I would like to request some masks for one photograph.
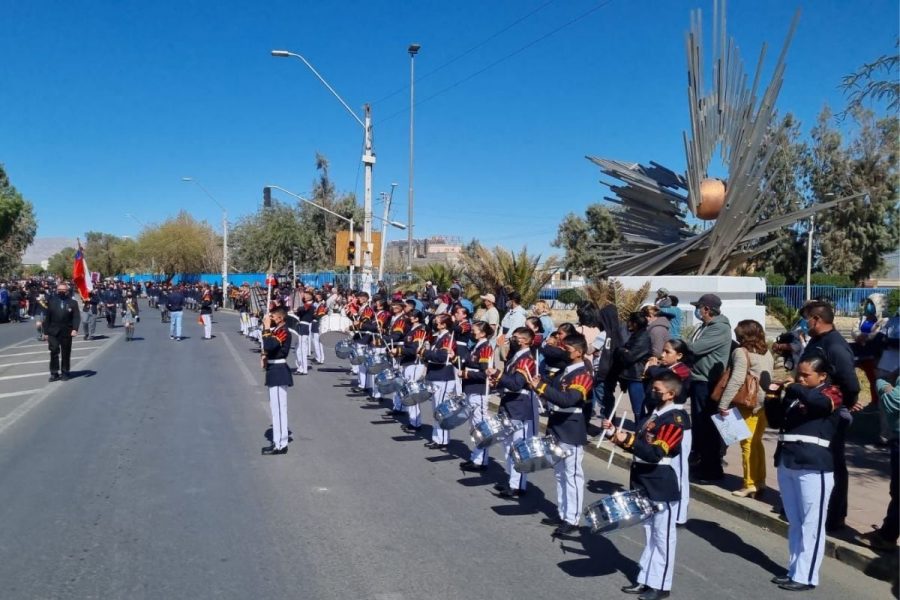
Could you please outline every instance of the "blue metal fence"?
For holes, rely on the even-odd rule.
[[[297,273],[298,279],[306,285],[318,287],[328,284],[346,286],[349,282],[349,273],[323,272]],[[222,273],[199,273],[195,274],[177,274],[170,280],[174,284],[185,283],[189,284],[202,283],[221,285],[222,281]],[[229,284],[239,286],[245,284],[252,285],[256,284],[265,285],[266,273],[231,273],[229,277]],[[130,282],[158,282],[166,280],[165,276],[148,273],[136,273],[132,275],[119,275],[120,280]],[[390,286],[406,277],[402,274],[384,274],[384,281]],[[357,282],[360,275],[356,274]]]
[[[811,298],[816,299],[826,299],[834,305],[836,314],[843,316],[855,316],[859,315],[861,305],[873,293],[889,294],[893,288],[884,287],[874,288],[842,288],[825,285],[811,285]],[[805,285],[787,285],[783,286],[767,286],[766,294],[758,294],[757,302],[764,305],[767,298],[780,297],[791,307],[797,309],[801,308],[807,299]]]

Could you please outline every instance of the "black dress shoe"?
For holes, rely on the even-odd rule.
[[[60,377],[61,380],[64,381],[68,381],[70,378],[70,376],[68,372],[63,372]]]
[[[285,446],[279,450],[275,450],[272,454],[275,454],[284,455],[288,453],[288,446]]]
[[[468,472],[483,472],[487,470],[487,465],[478,465],[470,461],[466,461],[460,464],[460,470]]]
[[[429,449],[437,449],[439,445],[432,441],[428,441],[423,444],[423,446]]]
[[[632,585],[622,587],[621,591],[627,594],[640,594],[650,590],[649,586],[642,584],[637,583]]]
[[[402,425],[401,428],[405,433],[413,434],[417,434],[419,432],[420,428],[421,427],[414,427],[407,425]]]
[[[557,527],[563,524],[564,522],[563,520],[557,517],[545,517],[539,522],[543,525]]]
[[[815,586],[791,581],[790,582],[782,584],[778,586],[781,589],[789,591],[806,591],[811,590],[815,588]]]
[[[567,523],[563,523],[556,528],[553,533],[554,537],[569,535],[578,532],[579,528],[578,526],[573,524]]]
[[[661,600],[669,597],[671,592],[667,591],[653,589],[649,589],[649,590],[643,593],[638,596],[638,600]]]
[[[509,486],[505,483],[497,483],[493,485],[494,490],[499,491],[508,490]]]
[[[779,576],[773,577],[770,581],[775,584],[780,585],[786,584],[792,582],[791,578],[786,575],[782,575],[784,576]]]
[[[59,380],[60,378],[60,376],[59,375],[54,373],[55,374],[51,374],[48,380],[50,382],[54,382]]]
[[[524,490],[513,490],[509,488],[505,488],[498,493],[499,497],[504,498],[515,498],[520,497],[525,495],[526,491]]]
[[[274,454],[278,451],[277,450],[274,444],[261,448],[261,454],[266,455],[270,455]]]

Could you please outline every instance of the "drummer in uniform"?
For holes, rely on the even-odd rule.
[[[369,303],[369,295],[365,292],[359,292],[356,297],[356,319],[355,319],[357,334],[354,336],[357,342],[357,348],[358,352],[361,356],[365,355],[366,351],[371,344],[374,332],[378,330],[375,321],[375,313]],[[367,380],[366,374],[365,361],[358,366],[358,385],[351,390],[355,392],[361,393],[365,392]]]
[[[484,420],[488,413],[487,369],[493,365],[493,348],[490,341],[494,333],[493,327],[488,323],[481,321],[477,321],[472,324],[471,330],[475,341],[475,345],[462,364],[461,372],[462,382],[462,389],[472,409],[471,423],[473,427]],[[472,451],[469,459],[460,464],[462,471],[481,472],[486,470],[489,460],[489,447],[481,448],[475,446]]]
[[[557,525],[554,535],[565,535],[577,531],[581,514],[584,494],[584,474],[583,470],[584,446],[587,442],[587,427],[591,406],[591,393],[593,386],[593,375],[588,371],[584,359],[587,349],[587,342],[584,336],[578,333],[565,337],[564,348],[568,354],[569,364],[564,370],[548,381],[526,371],[529,385],[546,404],[549,414],[547,426],[548,435],[554,436],[563,450],[570,454],[554,466],[557,483],[558,518],[549,517],[542,520],[543,525]]]
[[[496,484],[495,488],[501,498],[511,498],[525,495],[527,488],[527,474],[517,472],[515,468],[511,451],[515,442],[524,439],[530,439],[533,435],[535,425],[531,391],[527,385],[527,376],[536,374],[536,363],[531,353],[530,348],[534,333],[526,327],[517,327],[511,334],[509,340],[509,355],[503,372],[492,367],[486,371],[494,387],[503,389],[501,397],[500,408],[507,413],[515,429],[514,434],[504,438],[504,444],[508,481]]]
[[[262,454],[277,455],[287,453],[289,433],[287,411],[287,388],[294,385],[290,369],[287,364],[291,342],[290,336],[285,325],[286,311],[283,307],[278,307],[263,318],[262,347],[262,366],[265,371],[265,384],[268,388],[272,422],[272,445],[262,448]]]
[[[422,361],[425,345],[428,335],[424,325],[424,314],[418,310],[413,310],[405,314],[409,327],[403,339],[402,346],[396,349],[394,353],[398,355],[404,378],[408,383],[416,382],[423,378],[426,369]],[[401,426],[404,432],[414,434],[418,432],[421,426],[421,410],[417,403],[407,407],[408,419],[408,425]],[[395,405],[401,400],[399,390],[395,395]]]
[[[448,395],[460,392],[457,385],[454,363],[456,359],[456,347],[452,330],[453,326],[452,316],[445,314],[439,314],[434,317],[433,321],[435,332],[430,348],[423,353],[426,364],[425,380],[435,388],[432,400],[432,408],[434,409],[445,400]],[[441,428],[436,421],[432,427],[432,439],[424,445],[431,449],[447,450],[449,443],[449,430]]]
[[[669,597],[675,564],[676,536],[676,517],[674,511],[680,498],[678,478],[672,463],[680,454],[686,416],[682,408],[674,401],[679,397],[682,387],[681,379],[673,372],[665,372],[654,379],[651,386],[651,394],[656,402],[656,409],[640,422],[637,434],[613,428],[610,420],[603,421],[604,430],[612,431],[612,442],[634,455],[631,470],[631,488],[643,490],[652,502],[656,503],[662,508],[644,522],[646,544],[640,559],[640,570],[636,583],[622,588],[625,593],[638,595],[639,600],[658,600]]]
[[[400,348],[402,344],[409,327],[409,323],[403,311],[404,307],[402,300],[393,300],[390,305],[391,318],[388,327],[388,338],[390,342],[390,346],[392,358],[397,356],[396,350]],[[393,402],[392,409],[385,415],[395,417],[402,416],[404,412],[399,392],[395,392],[393,396]]]
[[[311,328],[311,334],[310,341],[317,365],[324,365],[324,347],[321,341],[320,336],[321,319],[328,314],[328,310],[323,293],[316,291],[313,296],[314,300],[314,317]]]
[[[379,297],[375,301],[375,318],[376,332],[373,334],[370,345],[370,351],[372,354],[383,355],[386,353],[386,347],[385,336],[389,336],[392,313],[388,310],[388,306],[384,299]],[[373,399],[379,399],[383,396],[375,383],[375,373],[367,373],[367,387],[371,390],[370,394]]]
[[[312,301],[312,295],[304,291],[299,296],[297,305],[294,310],[297,320],[298,345],[296,351],[296,369],[293,374],[300,375],[308,375],[308,359],[310,347],[310,338],[312,326],[315,319],[315,308]]]

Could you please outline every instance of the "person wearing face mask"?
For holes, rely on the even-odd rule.
[[[577,333],[565,338],[564,347],[568,354],[568,364],[561,374],[551,379],[536,377],[529,373],[526,377],[529,385],[546,403],[548,410],[547,432],[558,440],[561,448],[571,454],[554,466],[557,488],[558,518],[549,517],[542,520],[542,524],[556,526],[555,536],[567,535],[577,531],[582,510],[584,491],[584,474],[582,466],[584,455],[584,446],[587,442],[587,417],[590,413],[590,404],[593,376],[584,360],[588,345],[584,336]]]
[[[44,337],[48,342],[50,354],[50,376],[49,381],[68,380],[70,372],[70,363],[72,340],[79,332],[81,317],[78,302],[70,297],[68,285],[63,282],[58,284],[56,295],[49,300],[42,326]]]
[[[288,453],[289,432],[287,410],[287,388],[293,386],[293,378],[287,362],[291,347],[291,336],[285,327],[286,311],[283,307],[277,307],[264,317],[262,336],[262,367],[265,371],[265,384],[268,389],[272,424],[272,444],[261,449],[262,455],[282,455]]]
[[[712,421],[712,416],[718,412],[718,404],[710,400],[710,394],[726,368],[731,352],[732,342],[730,321],[721,313],[722,301],[716,294],[704,294],[696,301],[690,303],[696,307],[694,315],[701,323],[689,339],[689,349],[693,358],[690,389],[694,452],[698,460],[696,475],[699,480],[721,480],[724,476],[720,452],[722,440]]]

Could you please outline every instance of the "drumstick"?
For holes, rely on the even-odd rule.
[[[620,392],[615,401],[614,406],[610,414],[610,415],[615,416],[617,409],[622,397],[624,395]],[[595,447],[599,449],[606,436],[607,435],[602,434],[597,442]],[[604,432],[605,434],[605,429]]]
[[[620,419],[619,424],[615,431],[614,435],[617,434],[623,425],[627,415],[627,411],[626,409]],[[616,445],[613,445],[610,455],[608,460],[607,469],[609,469],[613,460],[616,450]]]

